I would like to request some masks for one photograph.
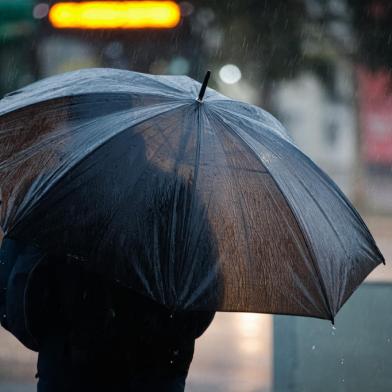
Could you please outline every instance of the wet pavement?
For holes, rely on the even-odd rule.
[[[16,383],[12,383],[8,384],[9,383],[5,383],[0,385],[0,391],[3,392],[35,392],[36,388],[36,384],[28,384],[24,383],[20,384]]]
[[[218,313],[213,324],[201,338],[197,341],[195,358],[188,379],[188,391],[202,392],[207,391],[248,392],[266,392],[271,390],[272,376],[272,317],[268,315],[248,314]]]

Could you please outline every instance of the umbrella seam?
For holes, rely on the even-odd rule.
[[[184,234],[186,245],[185,247],[186,251],[182,258],[181,263],[183,267],[184,264],[184,260],[188,258],[188,253],[191,239],[189,238],[190,234],[191,225],[190,224],[192,214],[195,202],[195,196],[197,184],[200,161],[201,135],[200,118],[198,124],[196,135],[196,149],[193,174],[190,205],[189,208],[190,212],[190,216],[187,220]],[[192,267],[186,280],[186,282],[190,282],[193,278],[194,273],[195,269],[195,265],[191,263]],[[194,114],[199,118],[200,116],[200,106],[199,104]],[[184,301],[185,293],[180,299],[180,301]],[[186,293],[187,297],[191,296],[193,295]],[[190,136],[189,134],[186,142],[188,142]],[[187,302],[190,302],[189,298]]]
[[[64,95],[52,96],[43,99],[32,103],[25,106],[17,106],[13,108],[9,108],[2,111],[0,106],[0,117],[8,115],[16,112],[20,110],[27,110],[33,108],[38,105],[59,99],[72,98],[88,97],[91,95],[106,95],[111,94],[104,91],[100,92],[86,93],[78,93],[74,94],[70,93],[67,94],[64,90]],[[163,102],[164,104],[168,103],[173,102],[184,100],[184,97],[171,97],[157,93],[130,93],[125,91],[119,93],[131,97],[139,95],[148,96],[154,97],[167,98],[167,101]],[[0,104],[4,102],[7,98],[7,97],[2,98],[4,99],[0,99]],[[18,96],[18,101],[20,101],[22,97]],[[189,102],[182,104],[185,105],[191,103]]]

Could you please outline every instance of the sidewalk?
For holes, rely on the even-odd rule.
[[[369,281],[392,282],[392,216],[365,216],[364,219],[368,226],[380,250],[384,256],[386,260],[386,265],[380,265],[371,273],[367,279]]]

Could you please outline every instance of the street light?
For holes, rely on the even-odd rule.
[[[86,1],[84,2],[68,2],[56,3],[50,8],[49,15],[49,20],[53,27],[60,29],[130,29],[155,28],[173,28],[177,26],[180,20],[181,16],[180,8],[178,4],[172,1]]]

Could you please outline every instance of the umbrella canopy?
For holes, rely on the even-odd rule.
[[[175,310],[194,309],[292,314],[331,319],[371,270],[384,260],[365,224],[350,203],[330,178],[296,147],[281,124],[268,113],[254,106],[232,100],[208,88],[203,101],[197,100],[200,84],[185,76],[156,76],[112,69],[88,69],[48,78],[10,94],[0,101],[0,156],[1,226],[7,236],[34,243],[50,251],[64,253],[90,270],[97,271]]]

